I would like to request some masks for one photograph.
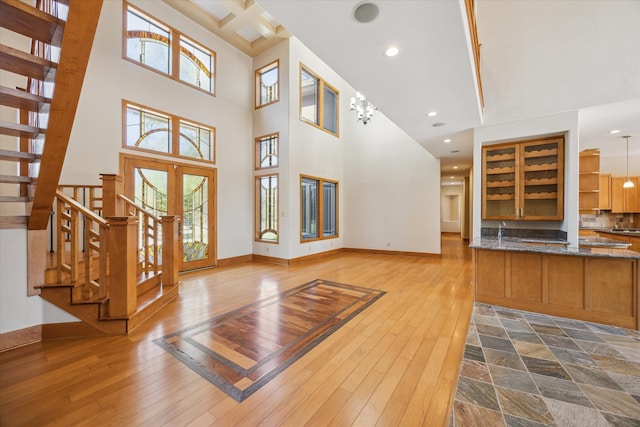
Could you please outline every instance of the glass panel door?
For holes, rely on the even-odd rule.
[[[181,270],[200,268],[212,265],[214,260],[213,229],[210,225],[212,217],[213,207],[210,198],[213,175],[212,171],[200,168],[184,167],[179,167],[177,174],[181,200],[180,215],[183,219],[182,236],[183,257]]]
[[[179,271],[214,266],[216,261],[215,240],[215,204],[213,198],[215,170],[211,169],[185,166],[156,160],[148,160],[126,156],[124,163],[126,195],[146,210],[157,216],[176,215],[181,218],[181,230],[179,246],[181,253],[179,259]]]

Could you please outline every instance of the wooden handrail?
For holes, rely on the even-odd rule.
[[[147,216],[153,219],[155,220],[153,221],[161,222],[161,217],[159,217],[155,215],[151,212],[145,209],[140,205],[136,203],[127,197],[121,194],[118,194],[118,198],[122,200],[128,205],[135,208],[137,211],[142,212]]]
[[[106,298],[108,293],[108,285],[107,244],[109,228],[108,222],[58,189],[56,193],[57,219],[57,283],[63,283],[65,273],[69,275],[70,283],[83,283],[83,297],[90,298],[96,294],[100,298]],[[84,276],[81,281],[79,263],[81,256],[84,262]],[[97,255],[99,267],[95,272],[93,260],[94,255]],[[66,262],[67,244],[69,251],[69,263]],[[82,239],[84,244],[80,245]],[[81,217],[85,221],[80,221]]]
[[[56,191],[56,196],[64,201],[68,204],[76,209],[93,220],[100,224],[108,227],[108,222],[104,219],[69,196],[62,192],[61,190]]]
[[[147,210],[122,194],[117,194],[117,198],[121,200],[125,203],[125,210],[127,215],[137,217],[139,221],[139,229],[138,252],[139,250],[142,272],[148,275],[151,270],[155,274],[159,273],[161,262],[160,258],[162,243],[162,219]]]

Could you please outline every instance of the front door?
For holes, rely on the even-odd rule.
[[[215,178],[215,170],[200,167],[134,157],[124,157],[125,194],[147,210],[158,216],[167,215],[178,215],[181,219],[181,231],[180,235],[181,263],[178,270],[182,271],[213,266],[216,262],[215,241],[215,202],[214,198]]]

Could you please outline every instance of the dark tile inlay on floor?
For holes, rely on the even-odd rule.
[[[577,426],[583,427],[640,426],[640,332],[624,329],[476,303],[471,321],[464,357],[451,417],[451,427],[474,427],[480,425],[524,427]]]

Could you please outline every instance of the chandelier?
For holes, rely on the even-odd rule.
[[[365,125],[372,119],[374,110],[378,109],[372,104],[361,94],[357,91],[355,99],[353,96],[351,99],[350,107],[350,111],[356,111],[357,115],[357,120],[361,120]]]

